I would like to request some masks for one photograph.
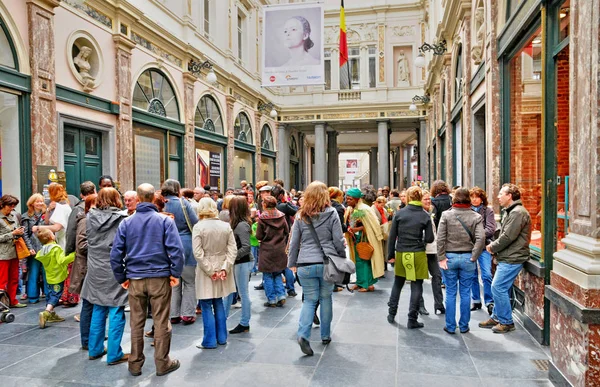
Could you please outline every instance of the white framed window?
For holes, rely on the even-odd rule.
[[[325,82],[324,89],[327,90],[331,90],[331,50],[326,49],[324,52],[324,70]]]
[[[368,46],[368,62],[369,88],[376,88],[377,72],[376,62],[377,56],[377,50],[375,46]]]
[[[357,47],[348,48],[349,52],[348,54],[349,60],[350,76],[351,80],[352,88],[360,88],[360,49]]]
[[[237,22],[237,32],[238,54],[238,61],[241,63],[244,59],[244,41],[245,19],[245,15],[238,7]]]
[[[203,3],[203,26],[205,35],[210,35],[210,6],[211,0],[204,0]]]

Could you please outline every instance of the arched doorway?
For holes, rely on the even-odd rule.
[[[272,132],[270,127],[268,124],[264,124],[261,130],[261,163],[259,175],[259,180],[265,180],[271,182],[275,179],[276,175],[276,170],[275,166],[276,156]]]
[[[252,129],[248,115],[244,112],[240,112],[237,116],[234,125],[234,168],[233,172],[234,176],[233,182],[236,187],[240,186],[240,181],[246,181],[255,185],[254,176],[255,165],[254,158],[255,152],[254,141],[252,133]]]
[[[201,97],[196,109],[194,121],[195,123],[195,131],[196,185],[203,187],[210,184],[211,190],[216,190],[225,191],[223,185],[226,181],[227,161],[226,153],[227,151],[227,138],[225,132],[222,114],[216,99],[210,95],[205,95]]]

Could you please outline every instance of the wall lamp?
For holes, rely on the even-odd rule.
[[[217,83],[217,77],[213,69],[213,65],[207,60],[203,62],[200,62],[190,58],[188,65],[188,71],[196,76],[200,76],[202,68],[210,69],[206,77],[207,82],[213,85]]]
[[[415,60],[415,66],[419,68],[426,68],[426,62],[424,52],[432,51],[434,55],[443,55],[447,51],[446,40],[442,40],[440,43],[431,45],[431,44],[425,42],[422,46],[419,47],[419,54]]]
[[[412,100],[413,101],[409,108],[410,111],[417,111],[418,109],[416,105],[417,102],[424,104],[426,104],[430,102],[430,97],[427,95],[421,96],[415,95]]]
[[[270,102],[266,103],[262,102],[259,102],[258,107],[257,107],[259,111],[269,112],[270,111],[269,115],[273,118],[276,118],[278,114],[273,103]]]

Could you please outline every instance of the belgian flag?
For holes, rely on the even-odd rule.
[[[341,0],[340,17],[340,29],[339,48],[340,80],[340,89],[350,89],[351,85],[350,70],[348,60],[348,50],[346,32],[345,16],[344,5],[344,0]]]

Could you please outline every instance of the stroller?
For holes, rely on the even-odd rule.
[[[4,322],[9,323],[13,322],[15,319],[15,315],[11,313],[10,312],[10,307],[9,309],[10,301],[9,297],[6,291],[2,290],[0,290],[0,321]]]

